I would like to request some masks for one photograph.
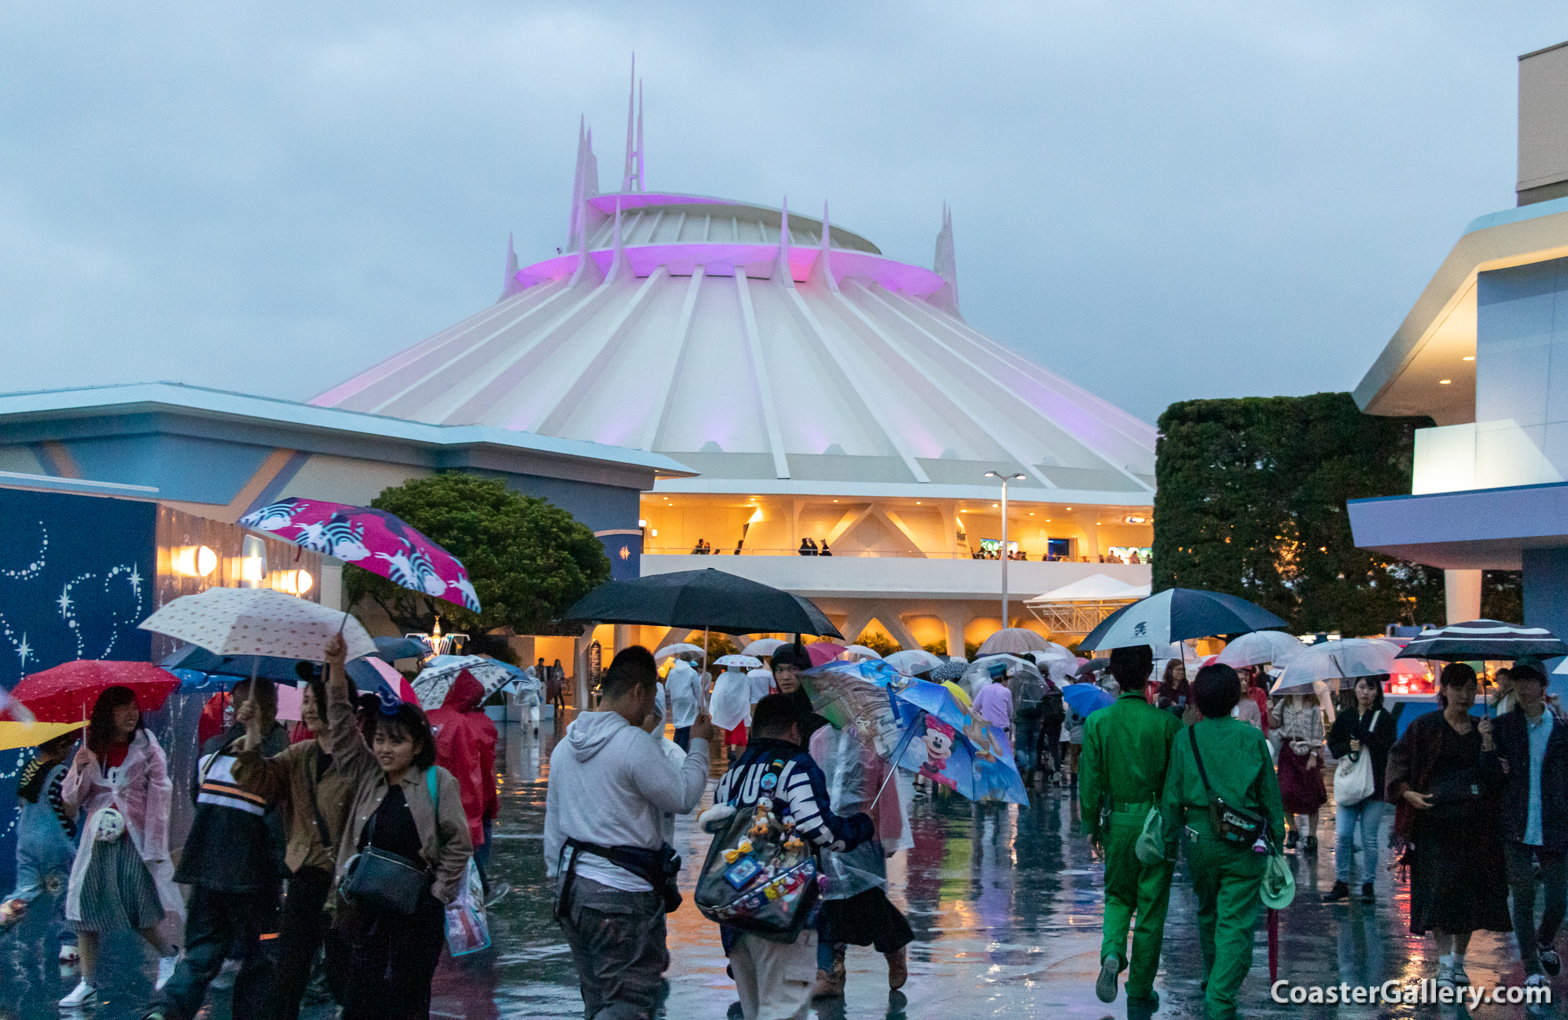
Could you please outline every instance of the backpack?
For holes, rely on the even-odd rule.
[[[790,760],[779,756],[770,763],[760,780],[761,794],[754,806],[738,808],[739,789],[729,802],[733,814],[721,821],[696,884],[694,901],[705,918],[779,943],[792,943],[813,918],[819,895],[819,867],[815,850],[794,832],[794,822],[781,816],[788,811],[781,800],[776,806],[771,795],[778,791],[779,776]]]
[[[1046,693],[1040,702],[1042,722],[1047,726],[1059,725],[1066,720],[1066,713],[1063,696],[1060,690],[1053,685]]]

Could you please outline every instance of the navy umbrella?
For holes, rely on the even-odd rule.
[[[433,649],[423,639],[408,637],[375,637],[373,640],[376,646],[378,655],[390,663],[403,658],[424,658],[433,654]]]
[[[1174,642],[1194,638],[1241,634],[1253,631],[1287,627],[1286,621],[1244,599],[1223,593],[1189,589],[1172,588],[1144,598],[1113,613],[1092,630],[1079,645],[1080,652],[1141,645],[1163,648]]]
[[[1545,659],[1568,655],[1568,646],[1549,630],[1537,627],[1528,627],[1491,620],[1481,619],[1446,626],[1436,630],[1424,632],[1408,643],[1398,657],[1408,659],[1431,659],[1451,661],[1490,660],[1515,660],[1529,656]]]
[[[227,689],[242,679],[254,676],[279,683],[296,684],[315,674],[317,664],[308,660],[283,657],[248,655],[221,655],[195,645],[186,645],[167,656],[159,663],[164,669],[190,671],[207,675],[212,683]],[[358,691],[378,692],[387,686],[380,674],[371,664],[368,656],[346,662],[346,672]]]
[[[841,634],[815,605],[803,597],[712,568],[660,574],[624,581],[609,581],[589,593],[562,616],[565,621],[654,625],[691,629],[707,629],[732,634],[782,632],[843,638]]]

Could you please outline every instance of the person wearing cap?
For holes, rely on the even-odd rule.
[[[1202,718],[1179,734],[1173,743],[1161,805],[1166,860],[1174,860],[1179,832],[1186,827],[1188,866],[1199,907],[1198,928],[1204,967],[1205,1012],[1209,1020],[1230,1020],[1237,1015],[1237,994],[1250,969],[1253,955],[1253,929],[1260,901],[1260,889],[1269,855],[1263,838],[1251,847],[1227,842],[1211,823],[1209,789],[1228,805],[1262,817],[1267,843],[1277,847],[1284,838],[1283,807],[1278,782],[1265,737],[1259,729],[1230,715],[1241,698],[1241,683],[1234,669],[1220,663],[1201,668],[1193,683],[1193,696]]]
[[[1102,1002],[1115,1001],[1119,972],[1128,969],[1127,993],[1129,1010],[1158,1007],[1153,984],[1158,967],[1174,864],[1168,859],[1144,865],[1134,850],[1148,814],[1162,796],[1172,743],[1182,726],[1175,716],[1150,704],[1143,693],[1153,668],[1152,649],[1147,645],[1113,649],[1109,666],[1122,692],[1113,704],[1087,717],[1080,767],[1080,810],[1091,841],[1105,850],[1105,903],[1102,927],[1101,970],[1095,990]],[[1131,957],[1127,951],[1129,929],[1133,928]]]
[[[1553,945],[1568,909],[1568,726],[1545,702],[1546,675],[1535,663],[1521,662],[1511,670],[1515,708],[1494,720],[1494,750],[1482,758],[1483,767],[1500,787],[1499,818],[1507,877],[1511,888],[1513,924],[1528,985],[1543,985],[1561,970],[1561,960]],[[1537,864],[1544,901],[1540,925],[1535,922]]]

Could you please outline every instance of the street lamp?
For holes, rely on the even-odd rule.
[[[995,471],[986,472],[985,477],[999,479],[1001,483],[1001,497],[1000,506],[1002,518],[1001,548],[1000,553],[1002,563],[1001,588],[1002,625],[1004,629],[1009,626],[1008,605],[1008,565],[1009,557],[1008,534],[1008,483],[1013,480],[1024,480],[1026,475],[1019,473],[1005,476]]]

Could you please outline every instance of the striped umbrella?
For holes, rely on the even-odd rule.
[[[1432,659],[1450,661],[1498,660],[1515,660],[1529,656],[1545,659],[1568,655],[1568,646],[1549,630],[1483,619],[1448,625],[1436,630],[1424,632],[1407,644],[1399,657],[1407,659]]]

